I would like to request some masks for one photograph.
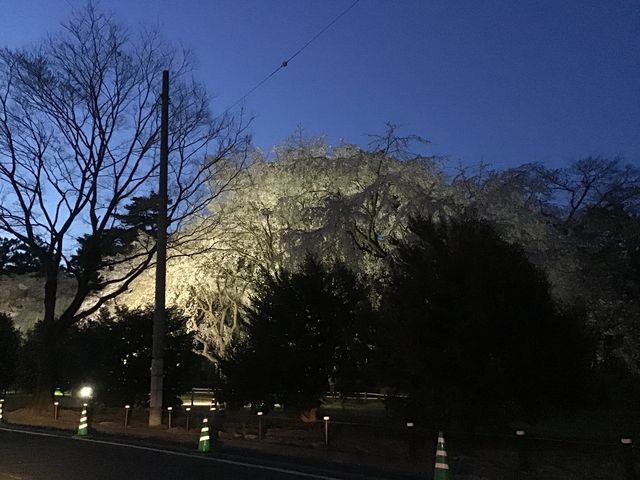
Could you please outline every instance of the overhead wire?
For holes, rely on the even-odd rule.
[[[232,109],[237,105],[242,102],[255,91],[281,70],[287,67],[292,60],[301,53],[313,42],[336,23],[341,18],[349,12],[361,0],[354,0],[351,4],[334,18],[301,47],[285,60],[275,69],[260,81],[229,107],[225,111],[225,113]]]

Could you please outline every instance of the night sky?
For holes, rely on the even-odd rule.
[[[587,155],[622,156],[628,163],[640,164],[640,1],[545,0],[525,2],[501,1],[360,0],[348,13],[246,100],[246,108],[256,116],[253,128],[255,143],[267,151],[301,125],[309,135],[326,134],[332,145],[343,139],[366,146],[368,133],[381,133],[387,120],[403,126],[403,132],[421,134],[434,142],[425,152],[448,155],[453,163],[475,164],[482,160],[500,169],[538,160],[556,166]],[[104,0],[100,7],[113,13],[133,30],[142,24],[162,29],[166,40],[194,49],[197,60],[197,75],[216,98],[212,109],[219,112],[231,105],[343,11],[354,0]],[[84,0],[0,0],[0,45],[12,48],[32,44],[49,32],[56,32],[73,7],[84,6]]]

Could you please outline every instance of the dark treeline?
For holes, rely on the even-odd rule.
[[[343,395],[363,390],[389,393],[389,406],[398,414],[440,422],[459,421],[470,427],[481,421],[536,420],[552,414],[587,407],[627,409],[637,392],[639,346],[637,293],[640,286],[640,250],[636,170],[621,167],[618,160],[588,159],[556,172],[534,165],[503,172],[462,173],[443,186],[438,202],[429,202],[430,216],[419,213],[426,202],[409,207],[413,198],[388,179],[396,175],[416,175],[409,162],[385,154],[384,161],[401,172],[374,177],[374,191],[394,205],[380,204],[379,212],[391,207],[407,217],[391,232],[379,216],[347,218],[335,202],[351,203],[358,193],[331,199],[330,208],[341,212],[334,221],[316,205],[294,213],[302,218],[311,211],[328,221],[320,241],[317,227],[296,229],[295,242],[290,243],[293,218],[277,232],[278,208],[269,212],[274,228],[269,235],[284,238],[279,256],[273,247],[269,264],[236,259],[226,274],[256,272],[246,301],[233,310],[210,298],[225,326],[238,323],[224,351],[202,364],[202,336],[218,332],[199,317],[190,317],[188,307],[173,310],[169,349],[184,360],[168,362],[167,393],[169,400],[196,383],[222,389],[230,405],[252,404],[266,410],[278,402],[311,416],[328,390]],[[99,387],[104,402],[144,403],[147,393],[151,311],[119,308],[70,328],[60,349],[57,384],[68,389],[87,379]],[[296,171],[296,165],[309,160],[307,144],[302,151],[269,165],[271,176],[294,178],[277,200],[291,198],[298,188],[307,188],[317,170]],[[3,274],[40,271],[26,244],[5,239],[2,254]],[[24,342],[22,366],[17,385],[30,389],[38,366],[32,362],[40,340],[37,326]],[[227,200],[241,210],[219,211],[222,226],[232,213],[250,220],[242,187]],[[380,158],[362,151],[361,170]],[[237,231],[230,231],[237,248],[249,249]],[[269,189],[253,181],[251,195],[265,194]],[[180,277],[181,289],[190,290],[193,279]],[[326,169],[333,159],[327,155],[317,165]],[[7,320],[5,341],[15,338]],[[336,240],[340,230],[330,226],[339,224],[347,240]],[[5,386],[15,378],[15,373],[3,375]],[[370,232],[361,227],[363,220],[373,226]],[[589,177],[595,192],[584,188]],[[264,175],[264,185],[272,185],[270,175]],[[209,269],[198,281],[217,272]],[[82,259],[83,242],[77,258]]]
[[[585,324],[585,316],[564,310],[552,300],[545,274],[529,262],[521,249],[502,240],[488,223],[471,219],[440,221],[417,217],[410,222],[408,238],[398,243],[396,251],[388,258],[391,274],[380,288],[378,305],[373,307],[365,286],[342,264],[322,265],[309,256],[297,270],[264,275],[247,311],[249,325],[245,335],[234,344],[231,356],[221,364],[227,379],[228,398],[243,403],[251,402],[267,409],[279,402],[305,411],[319,406],[323,394],[332,389],[343,394],[370,389],[409,395],[396,406],[408,417],[446,422],[456,419],[470,426],[480,419],[507,420],[518,418],[533,421],[546,414],[588,404],[595,356],[594,341]]]

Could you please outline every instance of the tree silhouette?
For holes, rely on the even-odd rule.
[[[488,224],[474,220],[441,220],[419,218],[411,222],[409,238],[398,246],[392,262],[389,285],[382,299],[381,343],[389,361],[388,380],[398,388],[410,394],[409,410],[413,416],[444,420],[458,418],[471,424],[480,419],[534,418],[551,406],[567,406],[583,391],[585,374],[590,358],[589,344],[577,318],[559,313],[550,295],[544,274],[532,265],[519,248],[502,240]]]
[[[0,274],[15,274],[36,273],[41,271],[42,267],[40,260],[32,251],[28,245],[15,238],[0,238]]]
[[[4,195],[0,210],[0,229],[29,246],[42,265],[45,292],[41,330],[44,338],[38,355],[38,386],[33,407],[47,409],[55,382],[55,364],[61,353],[58,345],[69,327],[98,311],[103,305],[127,289],[132,282],[154,262],[155,244],[152,237],[141,237],[138,246],[128,254],[110,258],[113,275],[101,277],[94,269],[100,264],[126,204],[148,193],[158,171],[159,103],[162,70],[171,71],[169,196],[174,200],[168,210],[169,233],[175,233],[193,214],[200,212],[211,199],[222,192],[236,173],[229,156],[242,156],[247,140],[244,131],[247,125],[241,118],[237,122],[228,112],[215,119],[209,112],[209,100],[203,88],[193,81],[189,55],[177,52],[162,42],[156,32],[143,33],[137,39],[113,19],[90,4],[73,15],[59,35],[50,37],[39,47],[25,51],[0,50],[0,178]],[[62,268],[75,278],[77,287],[73,300],[56,316],[58,277]],[[72,258],[76,238],[81,236],[79,256]]]
[[[151,341],[153,326],[153,309],[148,307],[143,309],[118,308],[113,314],[103,311],[99,317],[73,329],[66,340],[66,349],[71,352],[66,361],[61,367],[61,377],[65,387],[74,387],[83,382],[93,385],[101,401],[108,405],[121,406],[128,403],[146,406],[148,401],[150,375],[149,366],[151,362]],[[166,405],[173,405],[177,400],[177,396],[191,388],[200,362],[197,356],[192,352],[193,334],[186,331],[184,317],[174,310],[168,310],[165,349],[165,367],[164,397]]]
[[[0,363],[0,394],[6,391],[7,388],[12,385],[16,378],[19,349],[20,347],[20,336],[17,330],[16,330],[10,317],[3,313],[0,313],[0,351],[2,351],[2,360]]]
[[[370,308],[366,293],[360,286],[353,274],[339,264],[327,269],[312,257],[308,257],[296,272],[283,271],[279,274],[265,274],[253,298],[247,316],[247,336],[236,344],[228,360],[223,362],[223,371],[228,380],[228,389],[234,400],[260,402],[268,406],[278,402],[307,411],[319,405],[320,398],[329,390],[330,378],[340,386],[348,387],[364,376],[370,354],[367,327],[370,316]]]

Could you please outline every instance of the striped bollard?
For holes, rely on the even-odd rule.
[[[3,398],[1,399],[0,400],[0,423],[3,423],[3,407],[5,399]]]
[[[87,436],[88,434],[88,426],[87,407],[88,403],[84,403],[83,406],[80,419],[78,431],[77,435],[80,436]]]
[[[210,452],[210,440],[208,420],[206,417],[203,420],[198,447],[198,452]]]
[[[450,476],[449,469],[448,460],[443,433],[439,431],[438,437],[435,461],[434,480],[449,480]]]

